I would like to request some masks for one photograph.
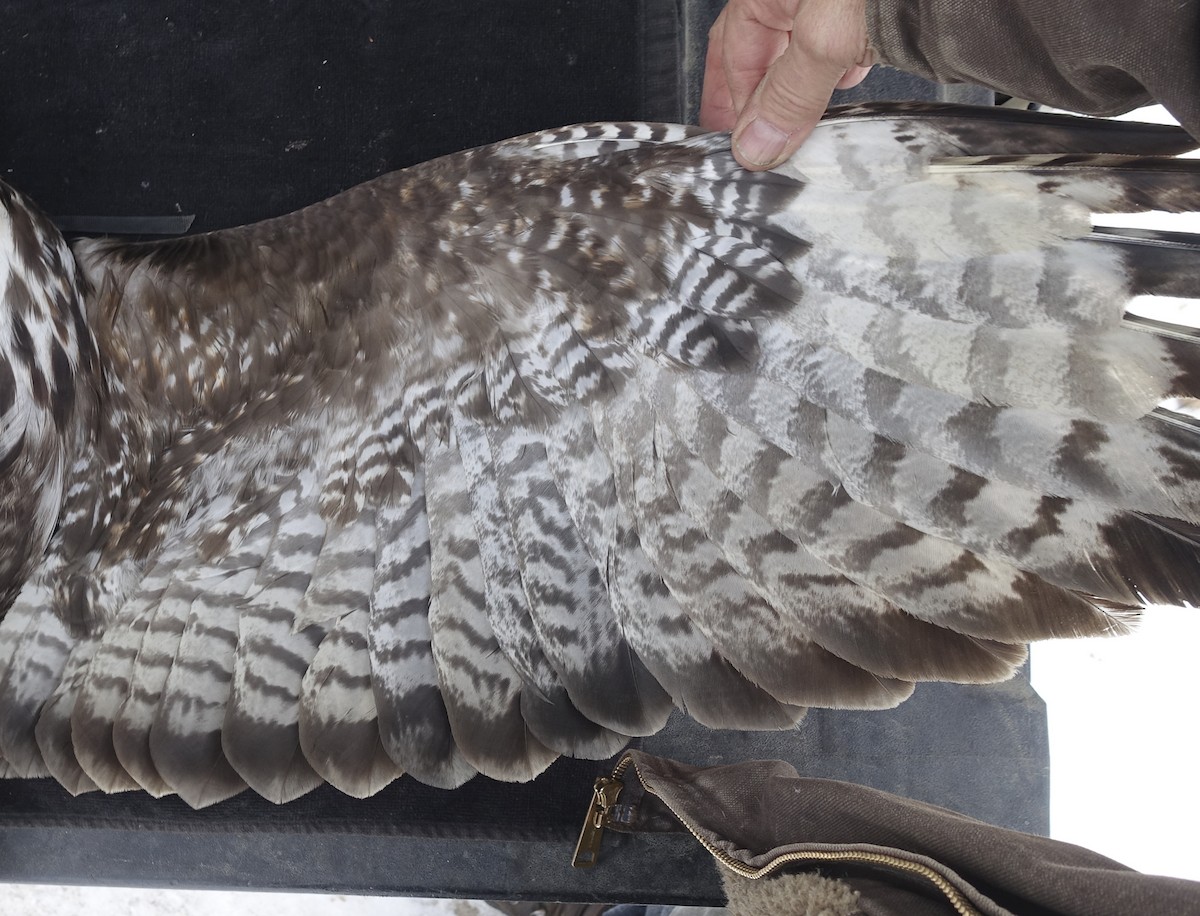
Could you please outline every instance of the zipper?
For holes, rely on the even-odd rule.
[[[604,829],[610,825],[610,814],[624,786],[622,776],[633,760],[629,757],[624,757],[617,765],[611,777],[600,777],[595,781],[592,799],[573,856],[572,867],[593,867],[598,860],[599,851]]]
[[[978,912],[955,886],[936,870],[923,864],[888,854],[850,850],[811,851],[806,850],[783,853],[761,867],[751,867],[724,852],[699,835],[695,828],[648,785],[630,756],[626,756],[618,763],[611,776],[597,778],[591,802],[576,847],[572,863],[573,867],[593,867],[597,862],[604,829],[611,825],[611,812],[624,786],[623,775],[631,764],[645,791],[658,797],[701,845],[724,867],[746,879],[755,880],[765,877],[785,865],[799,862],[841,864],[864,864],[891,868],[925,879],[942,893],[959,916],[981,916]]]

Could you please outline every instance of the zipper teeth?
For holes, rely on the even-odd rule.
[[[626,756],[619,761],[613,771],[613,778],[620,780],[621,778],[632,763],[632,757]],[[639,780],[641,777],[640,771],[638,772]],[[635,765],[635,772],[637,769]]]
[[[742,877],[752,880],[761,879],[783,865],[799,861],[854,862],[888,866],[920,876],[931,882],[946,898],[960,916],[979,916],[978,912],[954,886],[935,870],[925,865],[882,853],[848,851],[798,851],[782,854],[762,867],[752,868],[712,845],[695,830],[687,819],[683,818],[658,794],[652,792],[666,805],[698,842],[725,867]],[[646,792],[651,790],[631,757],[624,757],[613,771],[614,778],[620,778],[631,764]]]
[[[764,877],[781,866],[798,861],[848,862],[878,864],[909,872],[926,879],[941,891],[960,916],[978,916],[977,912],[957,890],[940,874],[927,866],[897,857],[876,853],[849,851],[829,851],[825,852],[799,851],[782,854],[760,869],[752,869],[737,861],[721,854],[720,850],[708,847],[710,852],[728,868],[749,879],[758,879]]]

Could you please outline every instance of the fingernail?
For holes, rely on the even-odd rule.
[[[773,165],[781,157],[788,139],[788,134],[766,121],[756,118],[749,123],[741,132],[734,137],[734,143],[744,160],[754,165],[763,166]]]

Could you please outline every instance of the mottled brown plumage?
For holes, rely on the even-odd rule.
[[[403,773],[446,788],[472,778],[531,779],[561,753],[600,758],[661,727],[675,705],[711,727],[790,728],[810,704],[872,709],[902,702],[918,680],[995,681],[1011,674],[1030,639],[1120,631],[1143,601],[1196,602],[1200,471],[1194,422],[1163,399],[1199,395],[1194,330],[1126,314],[1133,296],[1194,296],[1200,256],[1190,235],[1093,230],[1089,216],[1131,209],[1198,209],[1200,169],[1171,156],[1192,144],[1180,131],[943,107],[884,106],[828,118],[794,160],[771,174],[741,172],[722,137],[665,125],[597,124],[526,136],[387,175],[287,217],[207,235],[161,242],[80,241],[72,253],[31,203],[0,184],[0,598],[0,755],[12,775],[52,774],[73,791],[142,788],[205,806],[249,787],[281,803],[326,781],[351,794],[369,795]]]

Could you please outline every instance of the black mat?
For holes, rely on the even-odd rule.
[[[681,120],[677,12],[671,0],[593,0],[421,2],[380,1],[201,3],[185,0],[133,3],[110,0],[83,3],[22,1],[2,4],[4,41],[0,42],[0,175],[54,214],[119,215],[194,213],[198,231],[284,214],[388,170],[540,128],[599,119]]]
[[[153,799],[142,793],[72,798],[49,780],[0,781],[0,881],[314,890],[461,896],[477,898],[710,903],[721,899],[715,871],[690,835],[607,836],[599,867],[573,871],[568,863],[595,776],[612,769],[604,762],[561,760],[532,784],[510,786],[479,777],[454,792],[435,790],[404,777],[371,799],[358,802],[326,786],[282,807],[247,793],[198,812],[174,798]],[[857,782],[951,808],[995,824],[1041,834],[1048,832],[1048,752],[1044,707],[1023,678],[991,687],[924,685],[899,709],[879,712],[812,711],[797,730],[778,733],[710,732],[678,716],[662,734],[637,742],[644,750],[694,763],[718,764],[757,757],[788,759],[803,774]]]

